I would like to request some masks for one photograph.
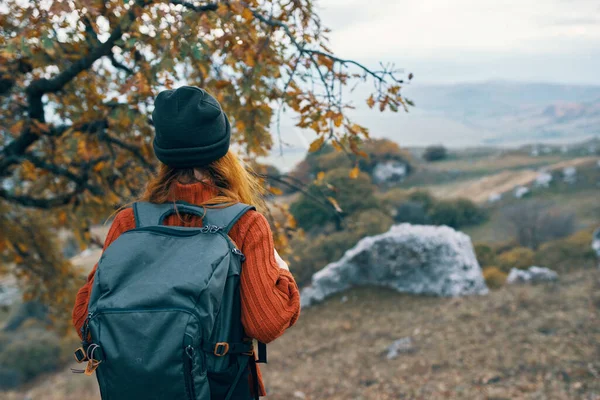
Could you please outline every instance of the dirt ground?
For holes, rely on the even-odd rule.
[[[269,346],[269,363],[263,369],[270,400],[297,399],[573,399],[600,400],[600,270],[584,270],[562,276],[559,283],[533,286],[511,286],[493,292],[486,296],[452,299],[400,295],[391,291],[372,288],[360,288],[332,298],[320,305],[304,310],[298,324]],[[5,400],[99,399],[95,378],[72,374],[66,370],[41,378],[28,390],[3,394]],[[404,337],[412,337],[414,349],[393,360],[387,360],[384,354],[386,347],[395,340]]]

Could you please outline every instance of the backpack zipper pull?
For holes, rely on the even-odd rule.
[[[244,254],[236,247],[233,247],[232,249],[232,253],[237,255],[241,257],[241,261],[244,262],[246,258]]]
[[[189,345],[187,347],[186,345],[185,352],[186,354],[190,359],[192,363],[192,366],[196,365],[195,364],[195,359],[194,354],[195,356],[195,350],[193,346]]]

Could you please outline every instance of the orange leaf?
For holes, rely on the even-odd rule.
[[[343,115],[340,113],[339,113],[335,115],[334,120],[334,124],[336,127],[340,127],[342,123],[343,119]]]
[[[282,190],[276,187],[269,187],[269,189],[268,189],[272,194],[277,195],[281,195],[283,194]]]
[[[336,212],[341,213],[342,211],[342,210],[338,203],[335,199],[331,197],[327,197],[327,199],[333,206],[336,211]]]
[[[358,178],[360,171],[358,167],[359,166],[356,166],[350,171],[349,176],[352,179],[354,179]]]
[[[252,11],[247,8],[245,8],[242,13],[242,17],[246,20],[248,21],[252,19],[253,17]]]
[[[309,152],[314,152],[320,149],[322,146],[325,140],[325,136],[321,136],[311,143],[309,148]]]
[[[291,229],[296,229],[297,225],[297,222],[295,218],[290,214],[288,216],[288,227]]]
[[[371,108],[373,108],[375,104],[375,101],[373,95],[371,95],[367,100],[367,105]]]
[[[24,124],[24,120],[19,120],[21,121],[16,122],[9,130],[10,133],[15,136],[19,134],[20,133],[22,129]]]
[[[104,168],[105,164],[105,162],[100,162],[96,164],[93,169],[95,173],[96,172],[99,172]]]
[[[323,180],[325,176],[325,172],[321,171],[317,174],[317,181],[319,182]]]

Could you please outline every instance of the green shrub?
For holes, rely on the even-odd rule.
[[[430,162],[439,161],[447,158],[447,150],[444,146],[440,145],[436,145],[434,146],[430,146],[426,148],[423,155],[423,159]]]
[[[47,306],[35,301],[30,301],[28,302],[20,302],[13,305],[3,329],[6,331],[16,331],[23,323],[23,322],[29,319],[34,319],[44,323],[49,323]]]
[[[456,200],[440,201],[433,204],[429,213],[431,223],[438,225],[446,225],[456,229],[468,226],[477,225],[484,222],[487,218],[487,212],[468,199],[460,199]]]
[[[481,267],[488,267],[496,264],[496,254],[493,248],[489,245],[481,243],[477,243],[474,245],[474,249],[476,256],[477,260]]]
[[[361,210],[377,207],[378,202],[374,194],[375,188],[371,181],[371,177],[362,171],[355,180],[350,177],[348,168],[339,168],[327,173],[321,182],[311,184],[308,188],[309,195],[303,194],[290,207],[290,211],[295,218],[299,227],[308,230],[318,227],[322,227],[329,223],[336,222],[338,218],[332,205],[319,203],[314,200],[314,196],[327,203],[326,197],[331,197],[335,199],[345,215],[350,215]]]
[[[509,272],[512,268],[525,269],[535,265],[535,252],[529,248],[523,247],[517,247],[512,249],[497,256],[497,260],[498,266],[501,270],[505,272]]]
[[[42,373],[51,371],[59,367],[64,360],[61,354],[61,343],[59,338],[54,334],[50,332],[36,329],[32,329],[21,333],[16,337],[4,348],[0,354],[0,364],[7,370],[9,374],[16,373],[20,375],[24,381],[31,379]]]
[[[421,203],[426,211],[429,212],[436,202],[436,200],[433,195],[432,195],[427,191],[422,190],[418,190],[408,194],[407,199],[408,200],[416,202]]]
[[[401,204],[395,209],[394,214],[394,218],[396,222],[401,223],[406,223],[424,225],[428,224],[430,221],[429,215],[427,213],[423,204],[418,202],[412,201],[408,201]]]
[[[368,209],[360,212],[349,217],[347,221],[347,230],[355,232],[355,234],[363,237],[375,235],[388,231],[394,223],[393,219],[389,215],[378,209]]]
[[[543,244],[536,253],[535,260],[536,264],[559,271],[566,272],[573,269],[586,268],[594,268],[597,263],[596,255],[591,246],[593,230],[587,229],[576,233],[563,239],[556,240]]]
[[[15,389],[23,383],[23,379],[22,374],[18,371],[4,366],[0,366],[0,390],[6,390]]]
[[[503,286],[505,283],[508,275],[497,267],[491,266],[483,269],[483,276],[485,280],[487,286],[491,289],[497,289]]]

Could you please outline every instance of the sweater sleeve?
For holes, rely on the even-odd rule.
[[[72,323],[81,339],[81,330],[88,312],[88,306],[91,290],[98,264],[96,264],[88,275],[86,283],[78,290],[75,300],[74,307],[72,313]],[[125,209],[117,214],[109,230],[103,248],[103,252],[120,234],[132,228],[132,221],[134,227],[135,225],[133,213],[131,209]]]
[[[300,299],[298,287],[291,273],[279,267],[274,256],[274,246],[272,233],[266,218],[258,212],[250,212],[248,216],[248,222],[244,224],[247,228],[243,240],[241,249],[247,259],[242,266],[241,278],[242,314],[242,321],[246,334],[264,343],[270,342],[283,334],[286,329],[294,324],[298,318],[300,311]]]

